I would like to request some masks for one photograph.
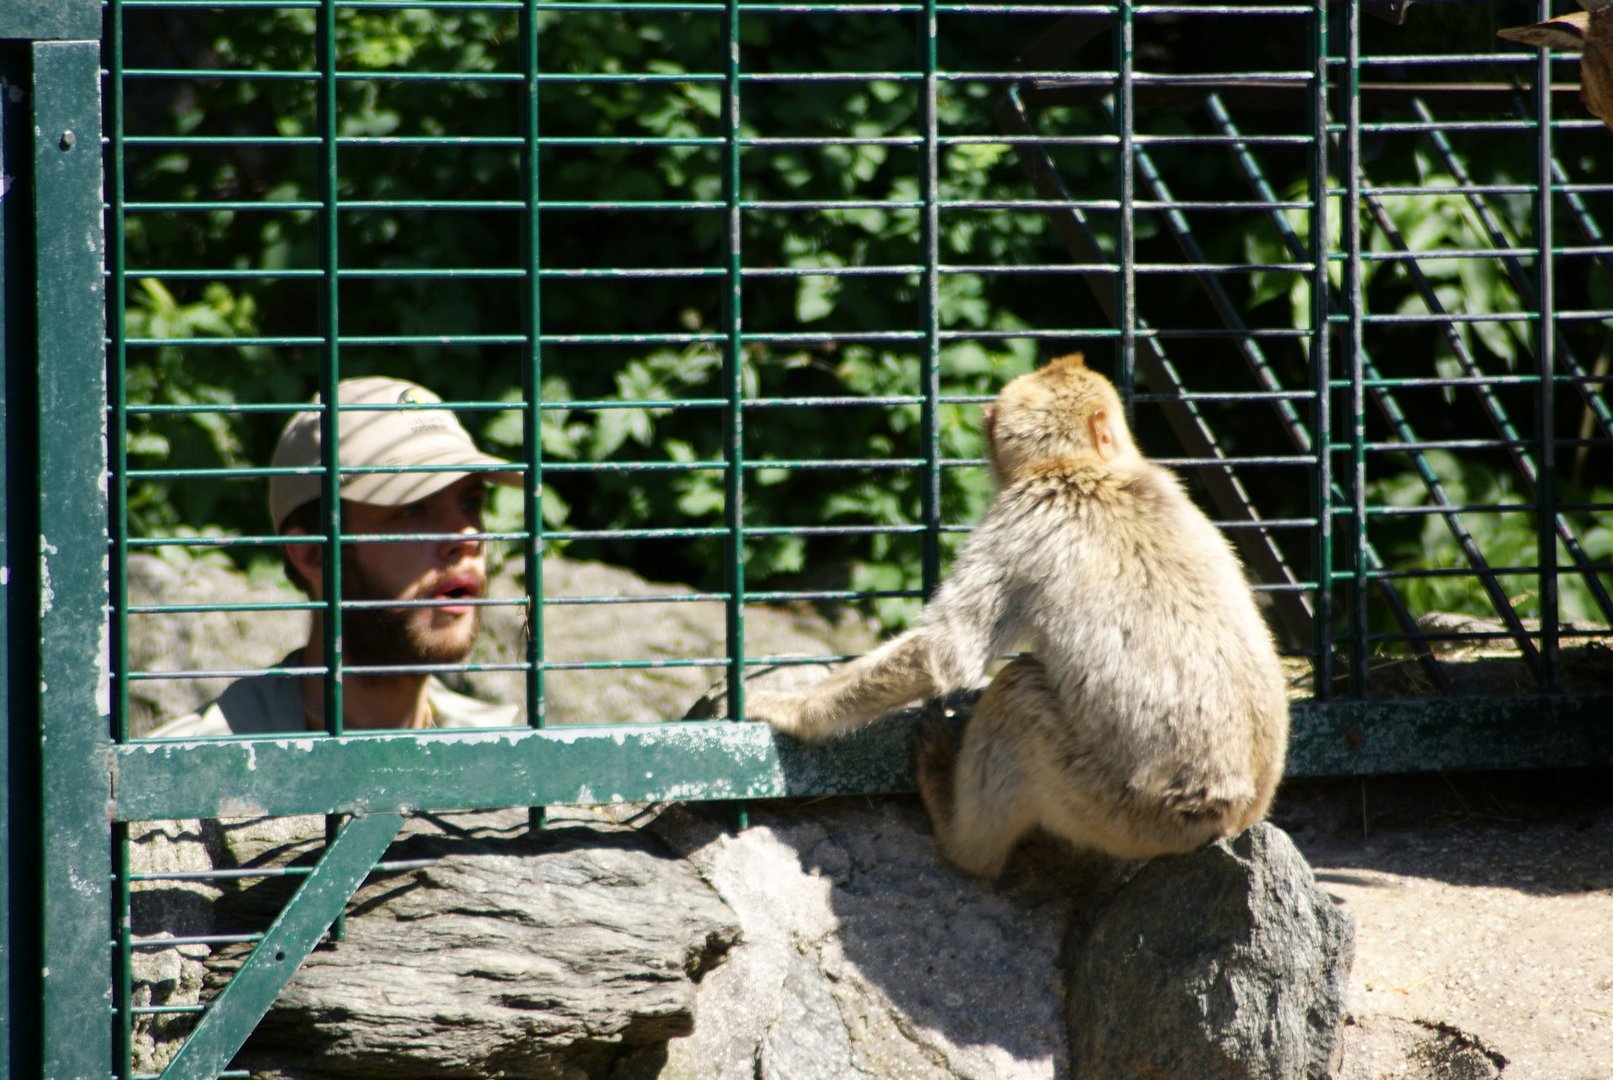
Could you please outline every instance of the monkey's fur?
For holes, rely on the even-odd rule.
[[[967,872],[997,877],[1017,841],[1037,826],[1084,847],[1131,859],[1183,852],[1243,830],[1263,818],[1282,772],[1289,724],[1284,680],[1271,638],[1235,555],[1170,473],[1144,459],[1132,442],[1115,389],[1074,354],[1011,382],[984,415],[997,494],[945,582],[924,610],[920,624],[801,693],[752,692],[747,715],[807,740],[840,734],[916,700],[932,698],[978,681],[994,658],[1016,643],[1028,644],[1031,655],[1009,662],[980,697],[957,748],[945,724],[920,725],[917,764],[918,787],[945,855]]]

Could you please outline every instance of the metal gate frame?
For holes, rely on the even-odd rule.
[[[101,220],[100,5],[94,0],[21,0],[0,8],[0,196],[0,360],[5,368],[0,433],[4,454],[2,566],[4,652],[0,681],[8,721],[0,745],[8,805],[0,852],[7,879],[0,921],[0,956],[5,957],[0,1003],[0,1042],[14,1075],[93,1076],[109,1070],[111,1018],[111,977],[105,960],[110,928],[110,677],[107,610],[107,532],[103,256]]]
[[[111,864],[114,841],[125,822],[156,818],[325,813],[352,817],[168,1075],[212,1075],[223,1067],[396,832],[401,812],[438,807],[492,807],[610,800],[729,799],[908,790],[905,738],[891,727],[816,749],[776,743],[765,726],[718,722],[613,730],[542,730],[418,738],[409,735],[120,745],[110,737],[113,633],[108,586],[108,407],[104,312],[101,158],[101,6],[98,0],[9,0],[0,12],[0,437],[6,456],[0,479],[0,637],[0,689],[7,719],[0,736],[7,814],[0,826],[0,1042],[9,1076],[89,1077],[116,1073],[113,956],[121,935]],[[1294,707],[1293,771],[1313,775],[1397,770],[1604,764],[1613,759],[1612,696],[1541,694],[1494,699],[1308,702]],[[1506,736],[1522,709],[1534,721],[1530,740]]]

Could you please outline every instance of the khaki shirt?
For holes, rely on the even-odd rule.
[[[146,736],[152,738],[196,738],[233,735],[306,734],[311,731],[304,711],[298,677],[261,675],[241,679],[229,685],[220,696],[197,711],[166,723]],[[426,679],[426,697],[431,716],[428,728],[481,728],[518,726],[518,711],[515,705],[486,703],[448,690],[436,677]],[[296,651],[282,661],[281,666],[292,667],[301,665]]]

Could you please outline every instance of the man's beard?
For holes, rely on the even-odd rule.
[[[344,609],[342,616],[344,663],[362,666],[410,666],[460,663],[468,655],[479,631],[479,609],[471,609],[469,634],[432,633],[420,616],[433,610],[429,608],[375,608]],[[346,548],[342,555],[343,594],[350,600],[372,601],[393,599],[375,585],[359,564],[354,549]]]

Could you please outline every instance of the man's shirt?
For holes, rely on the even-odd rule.
[[[240,679],[228,686],[219,697],[195,712],[168,722],[146,736],[152,738],[196,738],[233,735],[306,734],[320,729],[309,727],[302,700],[299,677],[262,675]],[[483,702],[452,691],[433,676],[426,681],[426,699],[431,715],[426,729],[507,727],[519,725],[517,706]],[[300,665],[299,650],[282,660],[280,667],[295,667]]]

